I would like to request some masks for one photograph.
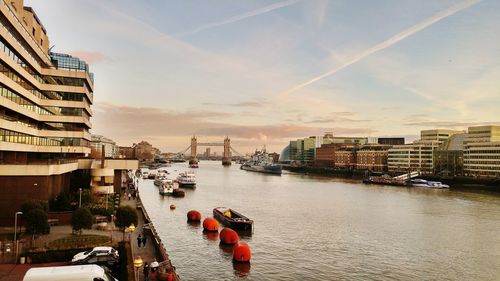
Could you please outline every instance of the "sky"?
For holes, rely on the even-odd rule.
[[[408,141],[416,138],[420,130],[438,128],[465,129],[469,126],[485,124],[500,124],[500,1],[494,0],[355,0],[240,0],[143,1],[127,0],[48,0],[42,1],[26,0],[25,5],[32,6],[46,28],[53,51],[72,54],[86,60],[95,76],[92,134],[101,134],[113,139],[121,146],[146,140],[165,152],[182,151],[190,145],[190,136],[197,135],[199,142],[220,142],[228,135],[235,150],[243,154],[265,146],[268,150],[280,152],[290,140],[331,131],[338,136],[406,136]]]

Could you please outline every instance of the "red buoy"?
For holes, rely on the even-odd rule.
[[[190,221],[201,221],[202,216],[201,213],[195,210],[190,210],[187,214],[187,220]]]
[[[221,243],[228,244],[234,244],[238,243],[239,239],[239,237],[237,233],[233,230],[229,228],[226,228],[222,229],[219,235],[219,237],[221,241]]]
[[[243,242],[240,242],[234,246],[233,251],[233,260],[239,262],[249,262],[251,258],[251,253],[250,248],[247,244]]]
[[[203,227],[205,231],[214,231],[214,232],[219,230],[219,224],[215,219],[208,217],[209,218],[205,218],[203,222]]]

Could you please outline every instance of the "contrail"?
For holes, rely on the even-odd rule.
[[[330,76],[347,67],[377,52],[387,48],[412,35],[430,26],[439,21],[448,17],[481,1],[482,0],[471,0],[462,2],[432,16],[417,24],[401,32],[378,44],[366,50],[339,66],[327,72],[298,85],[280,94],[286,96],[294,92],[318,81],[326,77]]]
[[[192,30],[173,35],[179,37],[180,37],[200,32],[201,31],[228,24],[232,23],[252,17],[261,15],[272,11],[277,9],[282,8],[296,4],[303,0],[289,0],[275,3],[271,5],[260,8],[256,10],[251,11],[238,15],[229,18],[218,22],[208,23],[198,27]]]

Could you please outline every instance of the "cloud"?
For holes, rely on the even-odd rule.
[[[243,20],[249,18],[265,14],[274,10],[290,6],[303,0],[288,0],[286,1],[278,2],[258,9],[241,14],[222,20],[202,25],[189,31],[182,32],[175,35],[174,36],[178,37],[182,37],[188,35],[194,34],[202,31],[220,26],[225,25]]]
[[[71,51],[70,54],[83,60],[89,64],[91,65],[100,63],[108,61],[110,61],[110,58],[103,54],[102,52],[96,51],[95,52],[91,51],[75,50],[76,51]]]
[[[287,96],[292,93],[318,81],[335,74],[347,67],[358,62],[371,55],[387,48],[424,29],[460,11],[480,2],[480,0],[467,0],[459,3],[426,19],[419,23],[385,40],[380,43],[375,45],[356,55],[339,66],[327,72],[313,78],[307,81],[297,85],[282,93],[281,95]]]
[[[243,107],[261,107],[267,105],[271,104],[270,103],[266,101],[241,101],[243,102],[231,103],[223,104],[219,103],[207,102],[203,102],[202,105],[207,106],[224,106]]]
[[[178,149],[182,149],[189,145],[189,136],[198,134],[202,138],[211,138],[229,136],[237,143],[241,140],[246,143],[253,143],[252,147],[259,146],[266,143],[280,143],[284,145],[290,139],[314,135],[321,135],[326,131],[334,131],[336,135],[354,134],[359,135],[368,135],[376,131],[370,128],[321,127],[284,123],[280,123],[268,125],[255,125],[251,124],[243,125],[235,124],[231,122],[233,115],[225,112],[207,111],[174,111],[151,107],[136,107],[105,102],[96,104],[92,121],[95,126],[91,133],[101,134],[115,140],[120,144],[127,145],[142,139],[150,141],[159,147],[172,146]]]
[[[411,122],[405,123],[405,125],[410,126],[428,127],[431,128],[455,128],[464,129],[471,126],[495,125],[500,125],[500,121],[492,122],[465,122],[445,121],[424,121],[420,122]]]

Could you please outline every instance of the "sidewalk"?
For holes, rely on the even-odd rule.
[[[157,259],[156,250],[153,244],[151,235],[146,235],[147,239],[145,248],[142,244],[140,248],[138,247],[137,238],[139,234],[143,235],[144,221],[144,217],[142,212],[138,211],[138,224],[135,230],[131,235],[131,239],[132,253],[133,258],[140,256],[144,264],[153,262]],[[121,202],[121,206],[130,206],[136,209],[137,200],[133,199],[127,200],[122,198]],[[139,280],[144,280],[143,271],[143,267],[139,269]]]

